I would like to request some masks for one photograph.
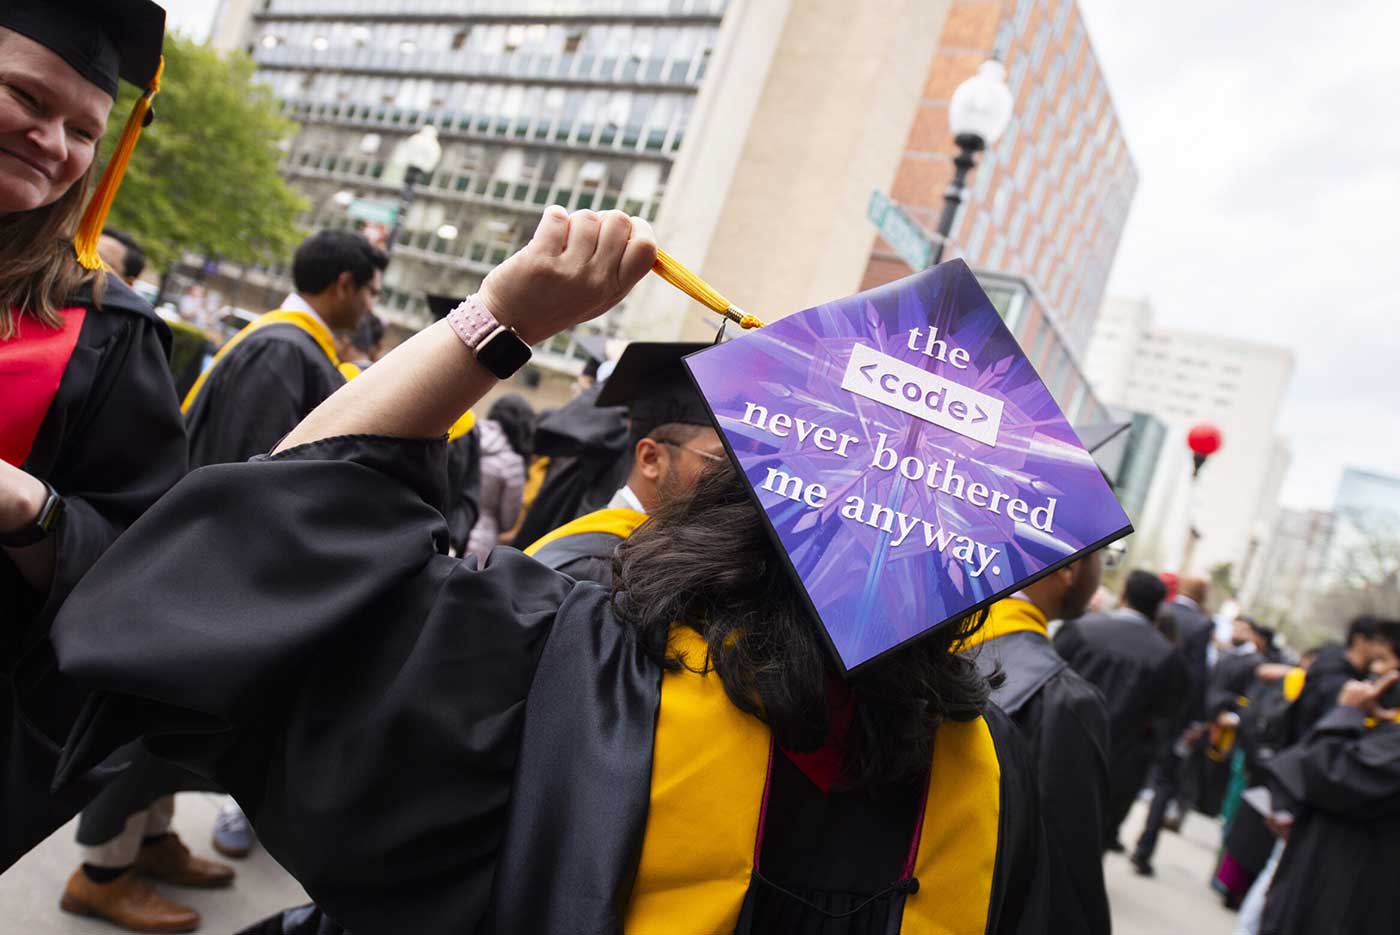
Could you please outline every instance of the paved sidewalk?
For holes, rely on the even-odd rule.
[[[1181,834],[1164,831],[1160,836],[1154,861],[1155,877],[1145,878],[1137,876],[1125,855],[1111,854],[1106,856],[1105,870],[1115,935],[1233,935],[1236,915],[1224,908],[1219,897],[1209,886],[1220,838],[1219,821],[1193,813],[1185,820]],[[1122,828],[1122,841],[1131,849],[1139,834],[1147,811],[1145,805],[1139,801]]]
[[[1183,834],[1164,833],[1160,839],[1154,879],[1138,878],[1123,855],[1107,855],[1106,872],[1116,935],[1232,935],[1235,915],[1225,910],[1208,884],[1218,840],[1218,823],[1194,814],[1186,822]],[[100,922],[74,917],[60,911],[57,905],[63,884],[76,865],[77,853],[71,825],[59,831],[0,878],[0,935],[110,935],[119,930]],[[203,934],[227,935],[282,908],[305,902],[303,890],[260,848],[246,860],[235,862],[240,876],[231,890],[209,892],[164,888],[171,896],[199,910],[204,915]],[[184,841],[203,856],[215,856],[207,843],[221,797],[199,793],[179,795],[175,824]],[[1124,842],[1135,842],[1146,810],[1140,803],[1124,825]]]
[[[101,921],[76,917],[57,908],[63,886],[78,863],[78,848],[74,841],[75,821],[57,832],[0,877],[0,935],[111,935],[122,931]],[[283,908],[307,902],[303,890],[264,850],[258,849],[245,860],[228,861],[238,869],[238,877],[231,889],[206,891],[160,886],[168,896],[199,911],[204,916],[200,932],[209,935],[228,935]],[[178,795],[175,826],[183,841],[199,856],[219,858],[210,846],[210,833],[223,797],[202,792]]]

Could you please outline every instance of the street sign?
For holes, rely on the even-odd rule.
[[[877,189],[872,191],[867,210],[867,217],[877,228],[881,235],[913,270],[918,271],[927,268],[932,260],[934,249],[934,239],[898,205]]]
[[[352,219],[392,226],[396,218],[397,212],[397,204],[356,198],[347,206],[347,214]]]

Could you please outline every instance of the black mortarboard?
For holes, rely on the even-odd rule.
[[[595,334],[585,334],[576,332],[573,336],[575,342],[584,352],[586,356],[585,364],[582,372],[584,376],[595,377],[602,363],[607,360],[607,340],[604,336]]]
[[[151,103],[160,86],[165,10],[149,0],[0,0],[0,26],[25,36],[53,51],[95,87],[116,98],[119,78],[133,83],[141,92],[87,206],[73,241],[78,263],[91,271],[105,268],[97,251],[99,237],[143,127],[152,118]]]
[[[46,47],[62,58],[88,81],[115,99],[120,78],[145,91],[158,72],[165,28],[165,10],[149,0],[5,0],[0,6],[0,26],[21,34]]]
[[[682,362],[684,356],[711,346],[706,343],[682,342],[633,342],[627,346],[595,402],[598,407],[627,406],[634,435],[645,435],[660,425],[671,423],[712,426],[713,422]]]
[[[426,295],[430,313],[435,320],[440,320],[444,318],[458,305],[465,300],[465,297],[453,297],[431,294]]]

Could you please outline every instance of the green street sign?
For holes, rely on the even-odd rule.
[[[397,204],[356,198],[350,203],[347,209],[347,214],[352,219],[387,225],[392,225],[396,219],[397,211]]]
[[[898,205],[877,189],[872,191],[867,208],[867,217],[877,228],[880,234],[909,266],[915,271],[927,268],[931,264],[934,248],[934,239]]]

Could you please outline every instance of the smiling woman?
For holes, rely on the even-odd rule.
[[[49,791],[60,744],[84,696],[77,689],[59,683],[49,661],[48,627],[60,603],[113,540],[186,471],[184,433],[166,360],[169,336],[151,308],[77,244],[94,245],[141,121],[131,121],[91,203],[85,206],[96,173],[95,156],[121,78],[147,90],[159,72],[165,12],[148,0],[5,0],[0,5],[0,674],[0,870],[73,815],[98,788],[86,782],[56,798]]]

